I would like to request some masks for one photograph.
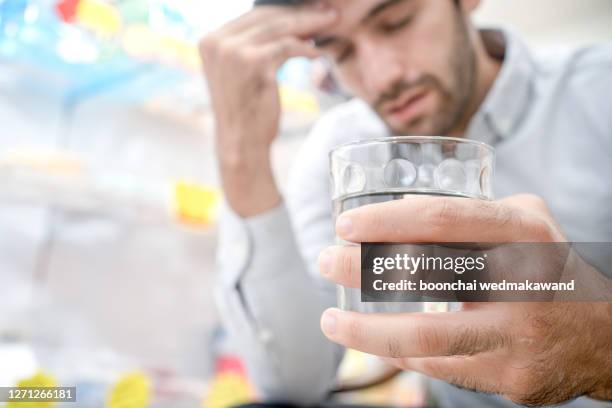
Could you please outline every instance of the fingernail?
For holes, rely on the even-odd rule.
[[[349,217],[345,215],[341,215],[337,221],[336,226],[336,231],[339,236],[344,238],[348,238],[351,234],[353,229],[352,221]]]
[[[319,266],[320,272],[324,275],[328,276],[331,270],[332,256],[332,252],[331,248],[327,248],[320,253],[318,263],[319,261]]]
[[[324,333],[328,335],[332,335],[335,334],[337,326],[337,319],[335,315],[331,312],[328,310],[324,312],[321,322],[321,327]]]

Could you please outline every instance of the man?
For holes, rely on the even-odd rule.
[[[364,207],[339,218],[337,234],[352,241],[438,242],[446,240],[471,242],[612,241],[612,188],[603,175],[612,174],[609,97],[612,87],[612,48],[588,48],[543,59],[534,58],[516,35],[507,31],[478,31],[469,18],[479,0],[330,0],[326,2],[275,1],[286,6],[260,6],[206,37],[200,45],[215,117],[219,163],[229,209],[223,220],[219,258],[221,271],[218,302],[230,331],[241,346],[253,379],[266,400],[313,404],[326,398],[343,351],[326,340],[317,328],[324,309],[335,304],[334,287],[318,277],[318,254],[335,241],[328,186],[328,152],[340,143],[381,135],[449,135],[485,141],[497,148],[496,196],[505,198],[495,202],[424,197]],[[563,402],[585,394],[573,406],[592,406],[595,399],[612,400],[610,305],[605,303],[579,304],[488,305],[452,314],[373,316],[328,310],[320,321],[324,333],[336,342],[386,357],[393,363],[443,380],[432,382],[432,389],[442,406],[500,406],[514,402],[537,405]],[[288,57],[322,55],[332,60],[336,79],[357,98],[327,113],[314,128],[297,162],[289,192],[281,196],[270,168],[270,147],[277,134],[280,107],[274,73]],[[349,284],[351,257],[342,247],[326,249],[319,260],[321,273],[335,281]],[[455,388],[449,384],[498,395],[493,397]]]

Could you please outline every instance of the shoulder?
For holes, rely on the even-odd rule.
[[[549,50],[542,53],[537,60],[538,70],[542,79],[555,82],[569,92],[593,96],[601,95],[609,98],[612,91],[612,43],[608,43],[563,50]]]
[[[549,101],[560,107],[562,112],[590,126],[599,134],[608,134],[612,125],[612,43],[583,47],[550,53],[538,59],[538,70],[541,90],[551,95]]]

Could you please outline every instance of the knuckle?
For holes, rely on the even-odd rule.
[[[456,224],[460,216],[458,207],[456,205],[451,199],[439,199],[432,204],[426,212],[427,218],[431,226],[436,229],[443,229]]]
[[[420,351],[422,355],[427,356],[435,354],[442,350],[444,346],[444,342],[442,338],[439,333],[426,327],[416,327],[416,336],[417,346]]]
[[[476,353],[475,347],[478,342],[478,335],[476,330],[466,327],[459,331],[460,333],[455,339],[449,346],[448,354],[453,355],[471,355]]]
[[[235,48],[231,42],[226,40],[227,41],[219,41],[216,46],[216,53],[220,59],[229,59],[233,57],[236,53],[236,49]]]
[[[493,216],[501,222],[502,226],[505,225],[514,223],[519,221],[517,212],[512,208],[506,205],[498,203],[491,203],[491,207],[493,214]]]
[[[401,347],[401,343],[399,339],[395,337],[392,337],[387,340],[387,352],[389,357],[395,358],[399,358],[402,356]]]
[[[549,214],[550,212],[548,205],[545,200],[541,197],[534,194],[527,193],[523,194],[517,196],[522,207],[524,207],[530,210],[539,214]]]
[[[240,53],[240,61],[251,66],[255,66],[261,62],[261,57],[252,49],[247,48],[243,48]]]
[[[341,262],[340,267],[342,271],[342,275],[343,275],[350,281],[353,277],[355,265],[351,254],[346,251],[342,251],[340,258]]]
[[[229,43],[224,44],[221,52],[224,58],[236,64],[246,67],[256,67],[258,62],[258,56],[254,49],[250,47],[246,46],[236,46],[235,44]]]
[[[216,47],[216,53],[217,57],[225,63],[235,61],[239,61],[243,56],[246,51],[245,47],[239,47],[232,39],[226,39],[219,42]]]
[[[541,197],[537,195],[533,194],[524,194],[524,199],[528,202],[534,207],[538,209],[547,209],[547,205],[544,199]]]
[[[201,39],[199,43],[199,49],[202,56],[209,57],[215,54],[218,46],[218,41],[217,37],[213,34],[209,34]]]
[[[536,242],[545,242],[552,241],[554,236],[553,230],[554,230],[552,226],[548,220],[542,217],[533,217],[529,225],[529,234],[532,240]]]
[[[362,324],[358,321],[353,319],[349,322],[348,327],[348,339],[351,344],[360,344],[363,338],[363,328]]]
[[[531,354],[537,355],[548,349],[551,335],[554,337],[555,327],[558,323],[558,317],[551,313],[538,313],[527,317],[526,324],[522,331],[523,346],[530,350]]]
[[[277,31],[279,27],[278,23],[274,24],[270,24],[262,27],[259,31],[259,36],[267,38],[270,37],[274,36]]]
[[[363,214],[363,220],[364,225],[368,225],[373,231],[382,232],[387,232],[387,227],[386,218],[384,212],[377,209],[373,207],[369,207],[367,212]]]

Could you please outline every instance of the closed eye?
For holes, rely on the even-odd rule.
[[[353,46],[348,45],[336,58],[336,63],[340,64],[344,62],[352,55],[353,51]]]
[[[410,15],[405,17],[398,21],[389,23],[382,23],[380,27],[381,31],[385,32],[386,33],[392,33],[401,29],[407,26],[413,19],[413,15],[412,14]]]

